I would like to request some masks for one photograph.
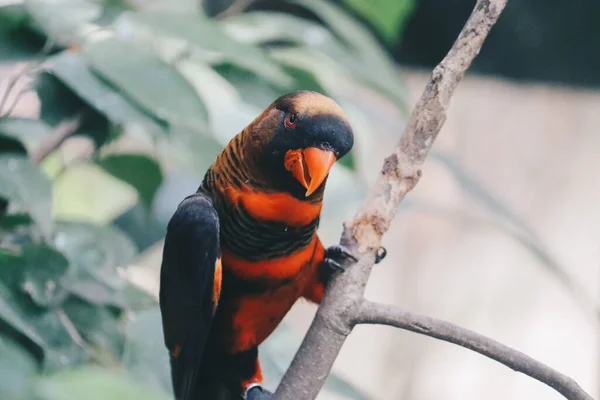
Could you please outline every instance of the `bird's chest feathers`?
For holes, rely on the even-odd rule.
[[[311,258],[311,250],[305,251],[313,241],[319,222],[321,203],[297,200],[287,193],[275,192],[264,193],[248,189],[246,190],[228,190],[217,204],[220,219],[221,242],[225,260],[239,276],[253,275],[271,277],[286,277],[294,274],[301,265],[302,260]]]
[[[272,289],[260,292],[229,296],[220,307],[220,316],[229,316],[229,318],[220,318],[221,327],[220,332],[230,332],[221,338],[221,342],[227,350],[234,353],[247,350],[262,343],[275,329],[303,292],[314,271],[310,267],[310,259],[307,259],[303,268],[296,273],[294,278],[279,286]]]
[[[243,192],[231,199],[234,203],[241,204],[247,210],[249,214],[255,218],[267,221],[280,222],[293,227],[299,227],[308,225],[318,217],[321,211],[322,206],[321,202],[316,203],[300,200],[285,192],[261,192],[248,190]]]

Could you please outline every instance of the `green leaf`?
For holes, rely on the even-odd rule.
[[[85,25],[92,22],[101,16],[103,11],[102,3],[88,0],[25,0],[24,3],[35,27],[53,40],[57,45],[64,46],[74,43],[78,43],[84,38],[85,32]]]
[[[346,15],[341,15],[344,11],[340,9],[331,9],[331,4],[325,4],[300,1],[299,3],[319,15],[324,14],[329,18],[334,18],[334,24],[342,25],[338,28],[343,31],[356,29],[360,29],[363,33],[356,35],[350,31],[350,37],[338,39],[337,31],[333,29],[333,33],[321,25],[310,20],[278,12],[253,11],[228,18],[221,23],[226,32],[232,37],[239,41],[246,43],[267,45],[273,42],[281,42],[309,48],[313,52],[319,52],[321,57],[329,59],[331,64],[337,69],[347,71],[357,79],[368,84],[388,98],[397,106],[403,106],[405,102],[403,95],[405,91],[399,80],[399,75],[396,71],[393,62],[368,31]],[[340,13],[340,18],[345,19],[346,23],[341,23],[335,19],[336,12]],[[294,50],[294,48],[284,47],[281,51]],[[354,42],[347,43],[346,39]]]
[[[77,298],[71,298],[62,307],[65,313],[69,318],[85,341],[97,348],[103,357],[113,361],[120,359],[123,351],[124,339],[124,324],[120,321],[119,316],[105,307],[99,307]]]
[[[129,374],[145,386],[170,394],[172,390],[170,373],[168,352],[164,344],[161,321],[160,311],[158,307],[154,307],[137,313],[127,326],[126,335],[126,345],[123,358],[123,362]]]
[[[38,368],[37,363],[33,356],[14,340],[4,335],[0,335],[0,375],[0,398],[4,400],[27,400],[31,398],[31,389],[34,378],[36,377]]]
[[[177,70],[160,59],[157,55],[140,44],[117,39],[108,39],[101,41],[89,42],[83,48],[83,56],[91,69],[121,91],[137,106],[159,119],[171,124],[177,123],[198,130],[206,129],[207,121],[207,113],[204,105],[193,89]]]
[[[25,8],[23,4],[17,3],[13,4],[9,4],[0,6],[0,32],[15,30],[24,27],[29,23],[30,17]]]
[[[14,295],[13,291],[2,282],[0,282],[0,320],[3,324],[8,326],[33,343],[37,348],[39,352],[44,348],[46,344],[44,340],[30,323],[27,316],[24,311],[19,308],[17,300]]]
[[[254,105],[259,109],[264,109],[274,100],[288,91],[272,85],[267,81],[246,70],[230,64],[214,65],[213,69],[235,87],[241,97],[242,102]],[[287,73],[296,80],[292,70],[283,65]],[[296,83],[293,88],[303,88],[302,83]]]
[[[24,340],[20,339],[30,351],[43,361],[44,369],[50,371],[68,367],[86,360],[90,356],[73,339],[70,332],[65,326],[56,309],[41,309],[32,304],[30,300],[23,294],[6,286],[0,281],[0,317],[7,332],[20,336]]]
[[[114,123],[126,123],[139,124],[154,131],[160,131],[164,129],[151,116],[147,115],[126,99],[119,91],[108,85],[89,70],[83,58],[80,54],[69,52],[63,52],[47,59],[46,68],[66,85],[78,96]]]
[[[11,214],[5,215],[0,218],[0,227],[9,230],[13,230],[20,226],[25,226],[29,225],[33,222],[31,218],[28,214],[22,213]]]
[[[414,7],[413,0],[345,0],[343,1],[370,22],[379,32],[388,43],[394,42],[398,37],[401,28],[411,13]]]
[[[121,29],[131,32],[131,25],[141,25],[156,32],[185,41],[199,50],[196,54],[207,61],[220,63],[227,62],[246,69],[274,84],[287,87],[293,83],[281,67],[267,56],[263,50],[255,46],[241,43],[233,40],[222,31],[216,23],[209,19],[202,18],[192,15],[186,15],[166,13],[137,12],[123,15],[117,25],[117,32]]]
[[[69,270],[69,262],[63,255],[54,249],[43,245],[28,245],[21,248],[21,268],[23,275],[21,285],[22,290],[28,294],[37,305],[44,307],[54,305],[64,299],[64,280]]]
[[[97,400],[169,400],[169,396],[162,395],[136,384],[125,375],[116,371],[111,371],[97,367],[84,367],[50,376],[42,378],[36,388],[36,400],[57,400],[74,399]]]
[[[87,221],[103,224],[138,202],[138,196],[134,188],[111,175],[94,163],[82,163],[69,168],[54,182],[54,214],[56,219]]]
[[[71,281],[68,290],[80,298],[97,305],[115,306],[120,308],[137,310],[157,303],[150,294],[128,282],[121,275],[119,271],[132,262],[136,255],[137,250],[132,240],[119,229],[113,226],[102,226],[91,224],[71,222],[57,222],[55,240],[57,248],[61,249],[73,265],[77,266],[77,274]]]
[[[52,215],[52,190],[51,183],[47,176],[42,172],[38,166],[32,163],[24,155],[10,154],[0,154],[0,196],[8,200],[29,213],[36,222],[42,233],[45,237],[50,237],[53,228]]]
[[[136,189],[142,202],[147,206],[151,206],[155,193],[163,181],[163,177],[160,165],[153,159],[144,154],[111,154],[98,160],[97,164],[109,173],[132,186]]]
[[[0,118],[0,141],[4,138],[7,140],[14,140],[21,144],[24,151],[26,150],[30,152],[36,148],[51,132],[51,127],[42,121],[35,119],[6,117],[4,118]],[[7,152],[7,148],[2,144],[0,144],[0,151]]]
[[[386,51],[369,31],[340,7],[324,0],[291,0],[313,12],[339,37],[343,40],[361,62],[356,64],[362,71],[361,76],[370,75],[382,93],[387,93],[388,97],[395,102],[397,106],[406,108],[406,101],[403,95],[406,91],[399,79],[399,75],[393,61],[388,55]]]
[[[262,111],[251,105],[244,102],[235,88],[227,81],[212,69],[205,64],[188,60],[182,60],[177,65],[177,69],[204,100],[210,116],[212,132],[222,144],[228,143],[232,136],[238,133]],[[176,128],[182,127],[179,124]]]
[[[59,222],[56,229],[55,240],[56,247],[63,252],[73,265],[77,267],[77,274],[69,288],[71,292],[92,303],[114,305],[125,307],[125,295],[120,293],[127,288],[127,283],[119,274],[119,268],[125,268],[134,258],[137,250],[131,240],[118,229],[111,226],[100,226],[92,224],[71,222]]]

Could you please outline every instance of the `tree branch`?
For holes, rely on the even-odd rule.
[[[392,305],[379,304],[365,301],[358,310],[353,323],[358,324],[376,324],[387,325],[414,332],[455,344],[474,351],[499,362],[514,370],[525,374],[546,384],[559,392],[568,399],[577,400],[594,400],[575,381],[540,362],[520,352],[484,336],[451,323],[426,316],[410,313]]]
[[[446,118],[446,113],[455,89],[481,48],[485,39],[506,5],[507,0],[478,0],[473,11],[448,54],[433,71],[430,80],[412,112],[407,125],[393,153],[385,159],[381,173],[363,205],[354,218],[345,224],[340,244],[360,260],[354,264],[346,263],[347,271],[333,278],[319,307],[310,328],[275,394],[276,399],[312,400],[318,395],[345,340],[357,321],[374,322],[381,320],[392,322],[395,318],[383,319],[387,314],[379,309],[373,308],[374,315],[368,315],[371,306],[364,299],[364,291],[383,235],[388,229],[404,196],[415,187],[421,175],[421,168]],[[518,366],[504,357],[517,354],[526,362],[519,370],[555,388],[568,398],[573,400],[590,399],[573,381],[522,354],[466,330],[453,331],[477,339],[469,348],[509,365]],[[414,328],[417,332],[450,341],[451,336],[436,336],[436,332]],[[404,313],[405,321],[419,320],[425,318]],[[457,329],[454,325],[445,324],[445,328]],[[478,345],[494,344],[489,349]],[[464,345],[457,339],[455,343]]]
[[[80,112],[73,117],[62,121],[57,125],[46,139],[41,143],[39,148],[34,152],[30,155],[31,161],[37,164],[41,163],[50,153],[58,148],[70,137],[78,130],[82,122],[82,116]]]

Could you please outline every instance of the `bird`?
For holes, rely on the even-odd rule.
[[[343,272],[347,260],[357,260],[346,248],[336,245],[325,248],[317,234],[327,178],[334,163],[350,152],[355,141],[349,119],[339,104],[329,97],[314,91],[300,90],[282,95],[274,101],[227,144],[206,172],[198,190],[181,201],[167,225],[160,275],[159,301],[165,345],[169,353],[173,390],[176,400],[219,400],[224,390],[234,397],[255,400],[271,399],[274,395],[265,388],[257,348],[275,329],[299,297],[318,304],[324,295],[328,281],[337,272]]]

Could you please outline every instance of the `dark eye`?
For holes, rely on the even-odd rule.
[[[288,114],[285,119],[284,122],[285,127],[289,129],[292,129],[296,127],[297,123],[297,115],[295,114]]]

